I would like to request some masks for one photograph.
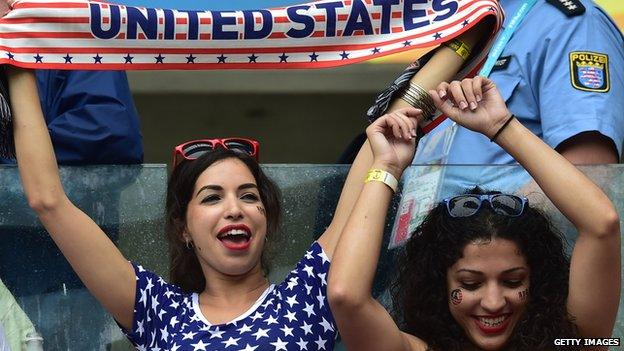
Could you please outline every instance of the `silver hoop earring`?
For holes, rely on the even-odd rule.
[[[190,250],[191,250],[193,246],[192,241],[188,240],[184,243],[186,243],[186,248]]]

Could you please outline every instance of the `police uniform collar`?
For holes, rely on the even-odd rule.
[[[581,0],[545,0],[547,2],[555,7],[565,14],[568,17],[572,17],[583,14],[586,10],[584,5],[582,4]]]

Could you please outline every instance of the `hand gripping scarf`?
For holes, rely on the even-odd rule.
[[[345,65],[416,48],[434,47],[459,35],[488,16],[493,16],[496,20],[489,42],[502,23],[502,13],[496,0],[325,0],[279,8],[235,11],[204,11],[145,8],[82,0],[8,0],[10,10],[0,21],[0,63],[31,69],[100,70],[172,70],[319,68]],[[5,140],[10,130],[8,113],[0,117],[0,141]],[[476,55],[474,62],[479,63],[483,55]]]

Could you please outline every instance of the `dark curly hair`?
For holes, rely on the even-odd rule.
[[[194,161],[183,161],[175,167],[168,182],[166,205],[166,217],[165,230],[169,246],[170,264],[170,281],[181,288],[186,292],[202,292],[205,288],[205,278],[194,250],[189,250],[181,237],[186,223],[186,213],[197,180],[204,170],[219,161],[231,158],[237,159],[243,162],[251,172],[256,182],[261,200],[265,208],[267,221],[267,236],[268,240],[262,254],[262,268],[267,275],[269,268],[266,258],[267,254],[275,245],[279,238],[281,217],[281,194],[278,187],[265,175],[256,161],[245,154],[224,149],[217,149],[203,155]]]
[[[540,211],[527,205],[522,215],[518,217],[510,217],[495,213],[490,206],[483,206],[479,212],[471,217],[453,218],[449,216],[444,203],[439,203],[430,212],[398,254],[396,265],[399,273],[391,286],[391,290],[396,320],[401,321],[402,329],[426,342],[430,350],[463,350],[470,342],[464,331],[452,316],[448,306],[447,270],[462,257],[464,247],[469,243],[497,238],[503,238],[514,242],[525,257],[530,270],[529,303],[505,349],[510,350],[551,350],[559,348],[553,346],[553,339],[574,337],[578,334],[566,307],[568,291],[569,260],[565,252],[563,236],[553,228],[547,217]],[[467,192],[473,194],[495,194],[501,192],[485,192],[477,187]],[[572,350],[568,345],[564,350]]]

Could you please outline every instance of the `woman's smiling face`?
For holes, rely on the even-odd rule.
[[[199,260],[205,272],[209,270],[232,276],[244,275],[260,265],[260,260],[264,247],[267,228],[267,220],[264,205],[261,200],[256,181],[251,172],[243,162],[234,158],[228,158],[211,164],[197,179],[191,200],[188,206],[186,218],[186,229],[184,239],[192,241]]]
[[[469,340],[476,346],[485,350],[499,350],[508,342],[528,303],[529,280],[530,270],[523,255],[516,244],[512,241],[499,238],[495,238],[490,241],[483,241],[471,243],[464,248],[462,257],[447,271],[448,303],[451,314],[464,331]]]

